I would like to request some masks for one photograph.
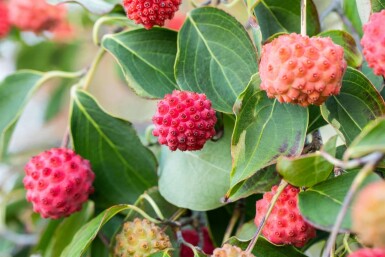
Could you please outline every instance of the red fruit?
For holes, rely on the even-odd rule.
[[[27,191],[27,200],[33,204],[33,210],[38,213],[44,218],[49,218],[56,219],[68,216],[73,213],[81,210],[83,203],[87,201],[89,196],[93,191],[92,184],[95,176],[91,169],[89,161],[84,159],[73,151],[65,148],[53,148],[33,157],[25,166],[25,171],[26,175],[23,180],[24,185]]]
[[[2,38],[8,35],[10,29],[9,14],[8,7],[4,2],[0,1],[0,38]]]
[[[290,244],[299,247],[303,247],[308,241],[310,239],[316,237],[316,229],[313,227],[304,220],[297,206],[297,197],[300,190],[290,185],[288,185],[282,192],[273,208],[271,213],[262,231],[263,236],[267,238],[271,242],[275,244]],[[255,225],[258,227],[266,213],[270,202],[277,191],[278,186],[274,186],[271,191],[264,194],[263,199],[256,201],[256,210]]]
[[[382,12],[377,13],[373,13],[370,17],[369,21],[363,26],[363,30],[364,34],[361,40],[361,43],[363,47],[363,52],[364,56],[368,63],[368,66],[374,69],[374,74],[385,76],[385,29],[384,25],[385,21],[385,10],[380,11]]]
[[[192,92],[174,90],[172,94],[167,94],[164,99],[159,102],[158,105],[156,114],[152,118],[155,128],[152,135],[159,137],[158,140],[160,144],[167,145],[173,152],[177,149],[184,151],[188,150],[191,151],[202,149],[205,143],[216,134],[214,127],[217,120],[214,109],[211,108],[211,101],[207,99],[205,94],[200,94]]]
[[[279,36],[270,43],[263,46],[261,57],[260,67],[261,89],[267,92],[269,98],[275,97],[281,102],[298,104],[305,107],[310,104],[321,105],[329,96],[339,94],[340,91],[342,78],[347,66],[344,56],[343,48],[333,43],[330,38],[311,38],[292,33],[292,34]]]
[[[49,4],[47,4],[45,0],[9,0],[9,15],[11,23],[15,26],[21,30],[26,31],[31,31],[36,33],[40,33],[46,30],[51,30],[55,28],[62,21],[66,15],[66,10],[63,5],[58,5],[54,6]]]
[[[184,240],[194,246],[198,246],[200,241],[199,235],[197,231],[192,229],[187,229],[182,231],[182,235]],[[202,230],[203,236],[203,242],[202,251],[206,254],[212,254],[215,247],[214,247],[211,239],[207,229],[205,226]],[[180,257],[194,257],[194,253],[193,252],[188,246],[182,245],[181,244]]]
[[[143,24],[146,29],[151,29],[154,25],[163,26],[166,19],[172,19],[176,11],[178,11],[181,0],[123,0],[123,5],[127,14],[128,18],[134,21],[138,24]]]
[[[350,254],[348,257],[385,257],[385,249],[381,249],[377,248],[377,249],[364,248]]]

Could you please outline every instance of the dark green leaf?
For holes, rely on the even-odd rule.
[[[283,0],[260,0],[254,9],[254,11],[261,29],[264,41],[274,34],[281,32],[286,32],[288,33],[295,32],[299,34],[301,29],[300,20],[301,4],[301,0],[281,1]],[[307,35],[312,36],[318,34],[320,31],[320,24],[316,7],[312,0],[307,0]]]
[[[369,123],[355,139],[352,143],[347,150],[345,154],[346,158],[357,158],[371,153],[377,151],[385,153],[385,118],[379,118]]]
[[[364,61],[361,68],[362,73],[367,77],[379,92],[382,92],[384,87],[384,80],[382,76],[378,76],[374,74],[373,69],[369,67],[367,62],[365,61]]]
[[[327,161],[321,156],[319,152],[305,155],[295,158],[291,158],[283,157],[279,158],[277,164],[277,169],[285,181],[295,186],[300,187],[310,187],[323,181],[328,178],[333,169],[333,165]],[[333,136],[324,146],[323,151],[328,153],[333,156],[335,156],[336,150],[336,146],[337,136]]]
[[[323,182],[299,194],[299,207],[302,215],[312,224],[318,228],[328,231],[330,231],[334,224],[335,224],[336,218],[341,208],[344,199],[358,171],[352,171],[337,177]],[[351,205],[350,205],[347,214],[344,219],[340,230],[345,231],[350,230],[351,226]],[[381,179],[377,174],[371,174],[365,180],[361,187],[363,187],[368,184]]]
[[[20,71],[5,78],[5,80],[0,83],[0,154],[0,160],[5,157],[8,145],[15,126],[29,99],[36,90],[50,77],[48,73],[44,74],[36,71]]]
[[[111,1],[110,2],[102,0],[47,0],[48,3],[53,4],[57,4],[70,2],[74,2],[79,4],[86,8],[89,11],[93,13],[98,15],[102,15],[110,12],[118,2],[117,0]],[[109,3],[112,2],[114,3]]]
[[[385,0],[370,0],[371,4],[372,12],[379,12],[384,9],[385,9]]]
[[[166,93],[171,93],[173,90],[178,88],[174,76],[174,65],[177,49],[177,33],[173,31],[160,28],[154,28],[150,30],[141,29],[123,32],[118,34],[113,34],[105,36],[102,43],[103,47],[111,53],[117,61],[121,67],[128,84],[139,96],[151,98],[163,98]]]
[[[225,202],[233,202],[251,195],[259,193],[263,193],[270,190],[272,186],[278,184],[281,179],[279,175],[276,171],[276,165],[271,165],[259,170],[255,173],[249,178],[240,182],[235,186],[230,189],[227,193],[225,197]]]
[[[275,162],[279,156],[295,156],[301,153],[306,135],[306,131],[308,122],[308,114],[307,109],[297,105],[287,104],[281,104],[277,100],[267,99],[266,92],[259,90],[260,80],[259,75],[255,75],[246,90],[240,96],[234,108],[236,113],[236,123],[233,134],[231,148],[233,160],[233,166],[231,174],[231,187],[250,177],[259,170]]]
[[[87,249],[96,236],[98,232],[102,227],[105,224],[114,216],[118,213],[131,207],[127,205],[117,205],[113,206],[99,214],[99,215],[90,221],[81,228],[78,231],[72,239],[71,243],[66,247],[60,256],[63,257],[80,257]]]
[[[222,112],[231,113],[233,105],[237,97],[246,87],[252,75],[258,71],[257,58],[257,54],[253,45],[246,31],[240,23],[233,17],[223,11],[216,8],[208,7],[196,9],[190,12],[178,36],[178,49],[177,58],[175,66],[175,76],[180,87],[185,90],[205,93],[212,102],[214,108]]]
[[[55,232],[52,236],[49,249],[46,253],[46,256],[60,256],[65,247],[70,243],[72,238],[77,232],[91,217],[93,213],[93,204],[88,203],[83,206],[82,211],[78,213],[74,214],[67,218],[62,221],[60,225],[56,228]]]
[[[352,25],[359,35],[361,38],[363,34],[362,26],[362,23],[360,18],[357,6],[358,2],[356,1],[343,0],[343,7],[344,13],[348,19],[349,19],[352,24]]]
[[[309,107],[308,105],[309,115],[309,123],[307,133],[310,133],[319,128],[323,126],[328,124],[324,119],[321,114],[320,108],[319,106],[311,105]]]
[[[325,120],[327,120],[333,127],[339,131],[342,137],[348,145],[352,142],[357,135],[361,132],[364,126],[372,120],[385,114],[385,105],[384,101],[378,92],[366,77],[360,72],[352,68],[348,67],[343,79],[341,91],[339,95],[329,97],[327,101],[321,106],[321,112]]]
[[[306,255],[305,255],[300,252],[294,247],[289,245],[277,247],[276,245],[272,244],[262,237],[260,237],[252,251],[253,254],[258,257],[306,257]],[[238,240],[237,238],[233,237],[228,240],[228,241],[231,245],[235,245],[239,247],[244,250],[248,247],[248,242],[243,242]]]
[[[344,49],[344,57],[346,60],[348,65],[356,68],[360,66],[362,62],[363,59],[361,54],[357,47],[356,43],[354,39],[348,32],[339,30],[328,30],[330,31],[325,31],[319,34],[318,35],[318,36],[323,37],[330,37],[333,41],[334,43],[339,45],[343,47]]]
[[[178,151],[172,152],[164,147],[162,149],[162,154],[160,158],[159,181],[159,189],[164,198],[176,206],[196,210],[207,210],[216,208],[222,205],[221,199],[225,194],[229,187],[229,182],[231,166],[230,144],[231,134],[233,127],[233,121],[226,117],[225,120],[224,135],[219,141],[215,142],[209,141],[205,145],[202,151],[184,152]]]
[[[73,102],[72,106],[71,125],[71,131],[73,140],[74,148],[78,154],[89,160],[96,175],[94,184],[95,190],[93,197],[98,208],[120,203],[132,203],[147,189],[155,185],[157,180],[156,171],[156,161],[151,151],[142,145],[131,124],[128,122],[111,116],[102,110],[93,97],[84,91],[73,88],[72,93]]]

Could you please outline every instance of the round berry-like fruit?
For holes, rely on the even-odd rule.
[[[385,249],[376,249],[364,248],[348,255],[348,257],[385,257]]]
[[[163,26],[166,19],[172,19],[176,11],[178,11],[181,0],[123,0],[123,5],[127,14],[128,18],[134,21],[138,24],[142,24],[147,29],[151,29],[154,25]]]
[[[91,169],[89,161],[84,159],[73,151],[65,148],[53,148],[33,157],[25,166],[25,176],[23,180],[24,185],[27,191],[27,200],[33,204],[33,210],[38,213],[44,218],[49,218],[56,219],[68,216],[77,211],[81,210],[83,203],[87,201],[89,196],[94,190],[92,186],[95,176]]]
[[[299,210],[297,203],[298,194],[300,190],[298,188],[288,185],[280,195],[269,216],[262,231],[263,236],[267,238],[271,242],[275,244],[290,244],[298,247],[302,247],[312,238],[316,237],[316,229],[313,227],[304,220]],[[267,192],[263,195],[263,199],[256,201],[256,212],[255,223],[257,228],[267,212],[270,203],[277,190],[278,186],[273,186],[271,192]]]
[[[381,247],[385,248],[385,182],[383,181],[370,184],[363,189],[358,195],[353,205],[352,217],[353,231],[357,234],[359,238],[364,244],[368,245],[372,245],[376,247]]]
[[[341,86],[342,78],[347,66],[344,56],[344,51],[342,47],[334,44],[330,38],[325,38],[315,37],[311,38],[293,33],[292,34],[280,36],[269,43],[263,46],[261,57],[260,67],[261,89],[267,92],[269,98],[275,97],[281,102],[298,104],[305,107],[310,104],[321,105],[329,96],[339,94]]]
[[[216,248],[213,253],[212,257],[256,257],[251,253],[249,253],[244,251],[240,248],[239,247],[228,244],[224,244],[221,248]]]
[[[153,135],[158,137],[159,144],[167,145],[173,152],[177,149],[183,151],[187,150],[192,151],[202,149],[207,140],[211,139],[216,133],[214,127],[217,120],[215,111],[211,106],[211,101],[207,99],[205,94],[201,94],[192,92],[174,90],[172,94],[168,94],[157,104],[157,111],[153,118],[153,123],[155,124],[155,128],[153,131]]]
[[[146,257],[154,253],[171,247],[171,243],[169,238],[159,227],[147,220],[143,219],[135,218],[135,220],[131,222],[127,222],[123,225],[123,229],[116,237],[116,243],[114,251],[114,256],[119,257]]]
[[[3,2],[0,0],[0,38],[2,38],[8,35],[10,29],[10,25],[8,8],[7,4]]]
[[[194,246],[198,246],[200,241],[200,236],[196,230],[192,229],[186,229],[182,231],[182,233],[183,239]],[[207,228],[205,227],[203,228],[202,229],[202,234],[203,238],[202,251],[206,254],[212,254],[214,249],[214,247]],[[188,246],[182,245],[181,246],[180,253],[180,257],[194,257],[194,253],[193,252]]]
[[[385,23],[385,10],[381,10],[383,11],[377,13],[373,13],[370,17],[369,21],[363,27],[363,36],[361,40],[361,44],[363,48],[363,54],[367,62],[369,67],[373,68],[375,74],[385,76],[385,28],[383,24]]]
[[[31,31],[36,33],[40,33],[44,31],[53,29],[65,18],[66,14],[66,8],[62,5],[56,5],[56,6],[48,4],[45,0],[9,0],[9,15],[11,23],[15,26],[21,30],[26,31]]]

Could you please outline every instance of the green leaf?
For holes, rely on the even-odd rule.
[[[363,34],[362,26],[362,23],[360,18],[358,10],[357,1],[345,0],[343,2],[343,7],[344,13],[349,20],[351,21],[352,25],[359,35],[361,38]]]
[[[179,151],[171,152],[166,147],[162,147],[162,153],[160,158],[159,179],[159,188],[160,192],[165,199],[176,206],[201,211],[213,209],[223,205],[220,200],[225,194],[229,187],[229,178],[231,167],[230,142],[233,125],[233,121],[226,117],[223,137],[216,142],[208,141],[204,146],[203,150],[191,152],[188,151],[184,152]]]
[[[308,105],[309,117],[309,123],[307,131],[307,135],[308,134],[317,129],[323,126],[328,124],[324,119],[321,114],[320,108],[319,106],[311,105],[309,107]]]
[[[225,197],[225,202],[233,202],[251,195],[259,193],[263,193],[270,190],[272,186],[278,184],[281,179],[279,175],[276,171],[276,165],[271,165],[262,169],[261,169],[256,172],[249,178],[240,182],[228,191]]]
[[[22,113],[28,101],[35,91],[49,78],[50,78],[49,73],[44,74],[39,72],[26,70],[17,72],[5,78],[0,84],[0,156],[0,160],[4,158],[6,154],[7,148],[16,124]]]
[[[379,12],[384,9],[385,9],[385,0],[371,0],[370,3],[371,1],[371,6],[372,12]]]
[[[378,92],[367,78],[366,78],[361,72],[349,67],[348,68],[343,78],[341,91],[339,95],[329,97],[327,101],[321,106],[321,111],[323,118],[337,130],[348,145],[352,142],[357,135],[361,132],[364,126],[372,120],[385,114],[385,105],[384,101]]]
[[[321,156],[319,152],[305,155],[295,158],[291,158],[283,157],[279,158],[277,164],[277,169],[280,174],[284,180],[293,185],[299,187],[310,187],[323,181],[328,178],[333,169],[333,165],[326,160]],[[336,152],[336,146],[337,136],[333,136],[324,146],[323,151],[328,153],[334,157]]]
[[[379,118],[369,123],[355,139],[349,147],[345,153],[347,158],[358,158],[371,153],[377,151],[385,153],[385,118]]]
[[[257,229],[256,224],[255,226],[254,220],[250,220],[242,225],[238,231],[237,229],[237,233],[236,236],[239,240],[244,241],[248,241],[252,239]]]
[[[113,10],[113,9],[118,2],[117,0],[113,1],[110,1],[114,3],[112,3],[102,0],[47,0],[47,2],[51,4],[70,3],[72,2],[77,3],[81,5],[85,8],[92,13],[99,15],[102,15],[108,13]]]
[[[305,255],[300,252],[294,247],[289,245],[277,247],[276,245],[272,244],[262,237],[258,237],[260,238],[258,240],[251,253],[258,257],[306,257],[306,255]],[[243,242],[234,237],[233,237],[226,241],[232,245],[235,245],[239,247],[244,250],[248,247],[248,242]]]
[[[260,80],[258,75],[252,77],[252,79],[248,87],[240,96],[234,108],[236,113],[236,124],[233,132],[231,149],[233,161],[233,165],[231,175],[231,185],[232,187],[241,181],[250,177],[257,171],[274,163],[279,156],[296,156],[301,153],[306,135],[306,131],[308,122],[308,113],[307,109],[297,105],[287,104],[281,104],[277,100],[267,99],[266,92],[259,90]]]
[[[70,242],[73,237],[77,232],[91,217],[93,213],[93,204],[88,203],[83,206],[82,211],[74,214],[67,218],[63,220],[60,224],[56,229],[50,240],[50,247],[45,256],[60,256],[61,253]]]
[[[330,231],[334,224],[335,224],[336,218],[342,206],[342,203],[358,171],[351,171],[346,174],[337,177],[323,182],[300,193],[299,196],[299,206],[301,213],[306,219],[308,221],[316,227],[328,231]],[[351,226],[351,204],[348,208],[348,212],[343,221],[340,231],[343,232],[350,230]],[[365,179],[364,183],[362,183],[361,188],[370,183],[382,179],[377,175],[373,173]]]
[[[354,39],[348,32],[339,30],[328,30],[330,31],[325,31],[319,34],[318,35],[318,36],[323,37],[330,37],[334,43],[340,45],[344,50],[344,57],[347,62],[348,65],[356,68],[360,66],[362,63],[363,59],[361,54],[357,47],[356,43]]]
[[[162,251],[155,253],[152,254],[147,257],[171,257],[171,255],[170,255],[168,250],[166,251]]]
[[[237,97],[246,87],[252,75],[258,71],[257,58],[257,53],[246,31],[240,23],[233,17],[223,11],[216,8],[207,7],[195,9],[188,14],[185,22],[178,35],[178,51],[175,66],[175,74],[178,84],[182,89],[196,92],[205,93],[212,102],[215,109],[222,112],[228,113],[232,113],[232,108]]]
[[[254,12],[256,16],[262,32],[263,40],[264,41],[274,34],[281,32],[289,33],[294,32],[299,34],[301,29],[300,19],[301,5],[301,0],[281,1],[283,0],[262,0],[254,7]],[[307,35],[312,36],[318,34],[320,31],[320,24],[316,7],[312,0],[307,0],[307,17],[306,21],[307,25]]]
[[[367,62],[365,60],[362,64],[361,71],[371,82],[379,92],[383,92],[382,91],[384,87],[384,80],[382,76],[378,76],[374,74],[373,69],[369,67]]]
[[[111,116],[101,109],[93,97],[84,91],[79,89],[73,88],[72,93],[73,102],[72,103],[71,130],[73,141],[75,151],[82,156],[91,162],[92,168],[96,175],[94,183],[95,191],[93,197],[98,208],[119,203],[133,203],[145,190],[156,185],[157,178],[156,173],[156,161],[151,151],[142,145],[132,126],[129,122]]]
[[[177,49],[177,33],[170,30],[159,28],[154,28],[150,30],[142,29],[127,31],[117,34],[113,34],[105,36],[102,42],[103,47],[112,54],[119,64],[130,87],[140,96],[150,98],[163,98],[165,94],[169,93],[178,88],[174,76],[174,71],[173,66],[175,61]]]
[[[85,252],[90,245],[92,241],[97,235],[97,234],[104,224],[105,224],[114,216],[121,211],[129,209],[131,207],[128,205],[117,205],[111,207],[103,212],[80,228],[73,238],[69,245],[66,247],[60,256],[63,257],[81,257]]]

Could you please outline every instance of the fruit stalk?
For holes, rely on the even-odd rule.
[[[306,24],[306,11],[307,1],[305,0],[301,0],[301,34],[302,36],[306,36],[306,29],[307,31]]]
[[[353,197],[360,186],[367,176],[372,172],[376,165],[383,157],[383,153],[376,152],[375,157],[362,168],[355,178],[345,198],[340,211],[337,217],[330,236],[323,254],[322,257],[328,257],[334,247],[337,236],[342,223],[345,216],[347,212],[348,207],[351,202]]]
[[[281,180],[281,182],[278,188],[276,193],[273,197],[269,205],[267,212],[263,218],[257,229],[257,230],[245,251],[249,253],[252,251],[262,231],[265,224],[273,209],[273,208],[279,197],[282,192],[288,184],[285,180]]]

